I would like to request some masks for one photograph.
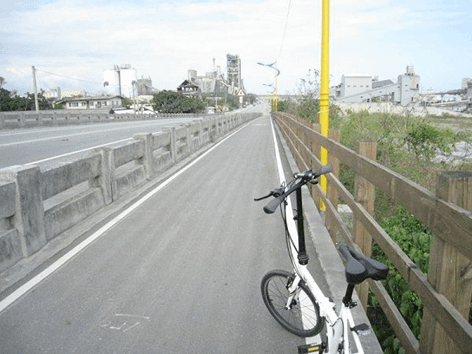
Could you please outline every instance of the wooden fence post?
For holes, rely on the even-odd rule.
[[[428,274],[428,280],[439,293],[443,294],[460,313],[468,320],[472,294],[472,262],[459,252],[456,248],[445,242],[435,234],[433,229],[433,237],[431,247]],[[446,201],[454,203],[468,211],[472,211],[472,172],[465,172],[453,171],[439,173],[437,180],[436,193],[438,197]],[[459,350],[436,321],[432,313],[425,307],[423,318],[422,337],[420,343],[420,351],[426,353],[459,353]]]
[[[332,204],[336,211],[338,207],[338,192],[336,187],[332,183],[328,183],[327,194],[328,198]],[[329,213],[326,214],[326,226],[329,232],[334,243],[338,242],[337,241],[336,228],[333,216]],[[340,168],[339,159],[332,154],[328,155],[328,162],[332,164],[333,169],[332,173],[338,180],[339,178]],[[340,130],[330,129],[329,134],[329,138],[337,142],[340,142]],[[318,148],[317,152],[321,151]]]
[[[355,180],[355,190],[354,192],[355,200],[362,205],[369,214],[373,215],[374,211],[375,191],[375,187],[362,176],[356,175]],[[353,229],[355,242],[366,256],[371,256],[372,241],[372,237],[354,215],[354,222]],[[359,142],[359,154],[372,160],[376,160],[377,146],[377,142]],[[367,282],[364,282],[356,287],[357,292],[364,309],[367,309],[368,293],[369,286]]]
[[[314,188],[310,187],[312,196],[312,198],[318,210],[320,209],[320,196],[317,188]],[[321,149],[320,145],[313,141],[311,144],[310,149],[311,147],[311,152],[319,161],[320,157],[320,149]],[[315,132],[320,133],[320,125],[316,123],[312,124],[312,128]]]

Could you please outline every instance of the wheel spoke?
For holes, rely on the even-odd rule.
[[[304,283],[300,283],[299,288],[297,289],[290,308],[287,310],[286,305],[290,294],[287,286],[290,273],[283,271],[271,271],[263,279],[261,286],[262,293],[264,301],[271,314],[284,328],[297,335],[305,337],[317,334],[321,329],[323,325],[323,321],[319,316],[319,308],[313,296]]]

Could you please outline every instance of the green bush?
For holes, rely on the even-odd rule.
[[[443,129],[442,131],[426,123],[420,123],[409,130],[405,138],[405,142],[410,150],[414,153],[418,161],[423,161],[430,162],[433,157],[438,153],[448,154],[451,153],[451,149],[450,145],[456,140],[456,134],[450,129]]]
[[[423,273],[427,273],[431,240],[431,234],[430,230],[426,229],[422,223],[401,206],[398,206],[395,210],[392,216],[385,219],[381,226],[417,266]],[[417,339],[421,339],[421,333],[423,310],[423,303],[398,271],[377,245],[373,246],[372,257],[388,265],[390,270],[387,278],[383,283],[392,299],[395,303]],[[368,314],[378,339],[384,349],[384,353],[388,354],[405,353],[398,339],[392,329],[374,295],[370,292]]]

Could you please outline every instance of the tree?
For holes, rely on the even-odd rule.
[[[163,113],[199,113],[205,110],[207,104],[202,100],[198,98],[185,96],[180,93],[172,91],[165,90],[153,95],[152,104],[153,110]]]
[[[26,95],[22,97],[17,95],[16,92],[11,92],[7,90],[0,88],[0,111],[24,111],[35,110],[35,103],[34,94],[27,93]],[[46,110],[53,109],[53,105],[49,100],[44,97],[43,90],[38,95],[38,108],[41,110]]]

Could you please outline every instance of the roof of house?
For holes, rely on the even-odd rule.
[[[95,101],[108,100],[117,98],[121,99],[124,97],[117,95],[113,96],[96,96],[76,97],[66,97],[61,100],[62,101],[66,102],[77,101]]]
[[[199,88],[199,85],[193,81],[185,80],[178,86],[177,90],[178,90],[185,87]]]

